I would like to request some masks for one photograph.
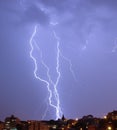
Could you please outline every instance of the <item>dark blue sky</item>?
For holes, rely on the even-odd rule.
[[[116,105],[117,98],[116,94],[117,90],[117,7],[117,0],[9,0],[0,0],[0,119],[2,120],[7,116],[13,114],[24,120],[29,119],[41,119],[47,109],[47,114],[44,119],[48,119],[55,118],[55,111],[52,107],[48,106],[48,92],[45,83],[35,78],[33,72],[35,67],[33,61],[30,56],[31,47],[29,42],[34,31],[35,26],[38,25],[37,33],[34,39],[39,47],[43,55],[43,60],[49,68],[52,80],[55,82],[57,77],[56,67],[56,63],[57,49],[56,51],[57,40],[53,33],[55,31],[60,43],[60,50],[63,56],[60,56],[60,68],[59,68],[61,75],[57,88],[60,100],[60,104],[62,111],[67,118],[74,118],[83,116],[89,114],[100,117],[104,116],[108,112],[117,109],[117,103]],[[44,79],[47,80],[47,76],[40,59],[41,57],[37,49],[34,49],[33,54],[38,63],[38,69],[37,73]],[[73,72],[70,71],[70,61],[72,64],[72,68]]]

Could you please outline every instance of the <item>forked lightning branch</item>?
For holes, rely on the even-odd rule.
[[[29,42],[30,44],[31,49],[30,52],[30,58],[33,60],[34,64],[34,72],[33,72],[36,79],[37,79],[42,82],[44,82],[47,88],[49,95],[48,99],[49,103],[50,106],[54,108],[56,112],[55,111],[56,115],[56,119],[61,118],[62,114],[62,111],[60,106],[60,102],[59,95],[57,89],[58,84],[60,79],[61,74],[59,70],[60,64],[59,60],[60,58],[60,53],[59,44],[60,46],[59,40],[55,33],[55,31],[53,35],[57,41],[56,44],[56,50],[57,48],[56,57],[56,71],[57,75],[55,83],[53,82],[55,81],[52,81],[49,71],[49,67],[45,64],[42,57],[42,53],[41,50],[36,42],[35,37],[37,35],[38,31],[37,32],[38,28],[38,26],[37,24],[34,28],[34,30],[32,34]],[[40,51],[40,55],[41,59],[40,59],[43,66],[46,70],[46,74],[48,78],[48,80],[46,80],[42,78],[41,79],[41,75],[40,77],[38,73],[39,66],[38,66],[36,58],[33,55],[34,50],[35,52],[34,45],[35,43],[37,47]],[[50,84],[54,85],[53,86],[53,89],[55,90],[51,90]],[[55,101],[53,104],[53,100]]]
[[[33,74],[34,72],[34,77],[38,80],[44,83],[45,83],[46,86],[49,94],[48,101],[50,106],[55,110],[55,114],[56,118],[57,119],[61,118],[63,113],[61,108],[59,94],[57,88],[61,77],[60,66],[60,58],[65,60],[68,64],[69,66],[69,70],[71,73],[75,81],[76,81],[75,73],[74,72],[72,68],[72,64],[70,59],[69,59],[62,54],[60,48],[60,38],[59,38],[54,30],[52,31],[53,35],[54,39],[55,37],[56,43],[55,41],[56,47],[56,59],[55,57],[56,62],[55,71],[56,69],[56,74],[57,74],[55,82],[51,79],[52,75],[50,75],[50,69],[44,61],[43,58],[42,52],[35,39],[36,36],[40,37],[38,35],[38,30],[39,26],[37,24],[34,28],[33,32],[30,38],[30,41],[29,41],[31,49],[30,52],[30,58],[33,60],[34,64],[34,69]],[[46,74],[47,80],[41,77],[41,75],[39,75],[38,71],[40,67],[37,63],[38,63],[38,62],[36,58],[33,54],[34,50],[35,52],[35,46],[37,50],[38,49],[40,56],[40,60],[39,58],[41,64],[45,69],[46,70]],[[45,117],[47,113],[47,108],[46,110],[43,117]],[[52,84],[52,88],[51,86]]]

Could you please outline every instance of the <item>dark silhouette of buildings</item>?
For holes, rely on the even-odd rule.
[[[6,117],[4,122],[0,122],[0,130],[117,130],[117,111],[112,111],[114,112],[110,112],[103,118],[98,118],[94,117],[91,115],[84,116],[80,119],[76,120],[72,119],[66,119],[63,114],[62,118],[57,120],[41,121],[34,120],[22,121],[18,118],[13,115],[9,116],[11,117]]]

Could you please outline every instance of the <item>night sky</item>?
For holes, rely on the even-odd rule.
[[[38,50],[39,49],[40,49],[43,56],[44,63],[49,67],[49,71],[52,81],[55,82],[57,77],[56,66],[56,61],[57,51],[56,47],[58,40],[60,44],[59,48],[62,55],[59,58],[59,65],[60,77],[57,89],[59,96],[61,109],[66,118],[72,118],[81,117],[85,115],[91,114],[98,117],[102,117],[109,112],[117,109],[117,0],[0,0],[0,120],[4,120],[5,117],[13,114],[23,120],[32,119],[40,120],[44,116],[44,119],[55,119],[55,111],[48,103],[48,91],[45,83],[35,78],[34,73],[35,66],[33,61],[30,56],[31,47],[30,42],[31,37],[34,32],[35,25],[39,27],[34,38],[36,43],[34,45],[33,55],[36,59],[38,68],[37,72],[39,76],[46,80],[48,80],[46,72],[41,62],[41,56]],[[56,34],[56,38],[53,34],[54,31]],[[40,47],[37,49],[35,46]]]

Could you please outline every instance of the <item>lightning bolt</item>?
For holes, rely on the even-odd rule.
[[[33,74],[34,72],[34,77],[38,80],[42,82],[46,85],[48,92],[49,96],[48,97],[48,103],[49,107],[50,105],[55,111],[56,120],[61,118],[63,114],[62,110],[61,110],[59,94],[57,88],[61,77],[60,66],[60,58],[62,58],[66,61],[68,62],[70,71],[72,74],[75,80],[76,80],[76,77],[74,72],[72,68],[72,65],[71,60],[66,57],[61,53],[60,48],[60,39],[57,35],[55,31],[53,29],[53,37],[55,38],[56,42],[56,65],[55,69],[57,74],[56,79],[56,81],[53,81],[50,74],[50,70],[46,63],[45,63],[43,59],[43,55],[41,50],[37,43],[35,38],[38,33],[38,26],[37,24],[34,28],[32,35],[31,35],[29,43],[30,45],[31,50],[30,51],[30,58],[33,60],[34,64],[34,69]],[[37,59],[35,57],[33,54],[34,51],[35,53],[35,47],[38,51],[40,56],[40,59],[41,63],[40,64],[45,68],[46,72],[46,77],[47,79],[42,78],[39,74],[38,71],[39,68]],[[48,106],[47,107],[45,111],[43,116],[41,117],[44,119],[46,117],[48,109]]]
[[[57,89],[58,84],[60,79],[60,75],[61,75],[59,70],[60,66],[59,67],[60,62],[59,64],[60,53],[59,44],[60,44],[58,40],[56,46],[57,51],[56,60],[56,69],[57,75],[56,82],[54,83],[51,78],[50,73],[49,67],[44,63],[41,50],[40,49],[35,40],[35,37],[37,33],[38,26],[36,25],[34,28],[34,30],[32,34],[29,42],[30,44],[31,49],[30,52],[30,58],[33,60],[34,64],[34,74],[35,78],[46,84],[47,89],[49,93],[49,105],[55,109],[56,113],[56,119],[61,118],[62,114],[62,111],[60,105],[59,95]],[[41,60],[41,64],[43,65],[46,70],[46,74],[48,78],[48,80],[46,80],[42,78],[39,76],[37,70],[38,72],[38,67],[36,58],[33,55],[34,49],[34,45],[36,45],[36,47],[40,53]],[[50,87],[52,84],[53,88],[53,89]],[[46,115],[47,109],[45,113],[44,115]],[[57,36],[56,38],[58,39]],[[55,33],[54,34],[55,36]]]
[[[63,113],[61,109],[60,102],[59,94],[57,88],[61,77],[60,66],[60,59],[61,57],[66,61],[69,63],[69,68],[75,80],[76,80],[75,74],[72,68],[72,65],[71,60],[66,57],[61,53],[60,48],[60,39],[57,35],[55,31],[53,29],[53,35],[56,41],[56,67],[55,67],[57,75],[56,77],[56,81],[53,81],[50,74],[50,70],[46,63],[44,62],[42,52],[40,48],[37,43],[35,38],[38,32],[37,29],[38,29],[38,25],[37,24],[34,28],[32,35],[31,35],[29,43],[30,45],[31,50],[30,51],[30,58],[33,60],[34,64],[34,69],[33,74],[34,72],[34,77],[38,80],[44,83],[45,83],[46,86],[49,94],[48,100],[48,104],[53,108],[54,108],[56,115],[56,119],[60,119],[62,117]],[[33,52],[35,51],[35,47],[34,49],[35,46],[38,51],[40,56],[40,60],[43,67],[45,68],[46,72],[47,79],[42,78],[38,73],[38,69],[39,67],[37,62],[38,62],[36,58],[34,57]],[[48,106],[47,109],[46,109],[42,118],[44,119],[46,117],[48,109]]]

